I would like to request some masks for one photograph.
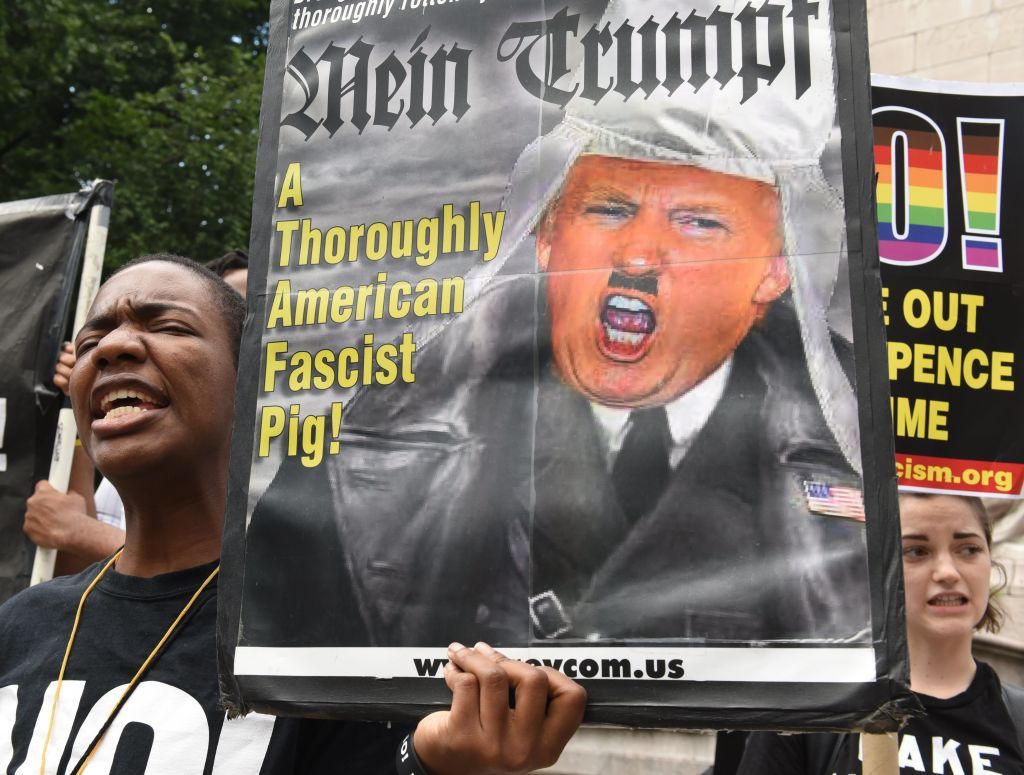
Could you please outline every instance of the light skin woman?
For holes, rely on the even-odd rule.
[[[1002,617],[991,601],[991,526],[980,499],[959,496],[905,494],[899,498],[910,682],[925,713],[911,718],[900,733],[899,754],[900,772],[977,772],[1024,773],[1024,752],[1005,690],[991,668],[973,660],[972,635],[979,629],[997,630]],[[749,738],[739,771],[740,775],[814,775],[862,772],[856,734],[782,735],[758,733]]]
[[[990,606],[990,584],[992,565],[990,534],[983,515],[969,500],[952,496],[925,496],[903,495],[900,503],[908,646],[911,669],[911,688],[916,692],[938,698],[948,698],[965,691],[975,676],[976,664],[972,655],[972,636],[976,627],[997,625],[1000,617]]]

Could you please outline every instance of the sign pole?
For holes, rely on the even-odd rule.
[[[897,733],[868,734],[861,735],[863,758],[863,775],[899,775]]]
[[[99,287],[110,219],[110,207],[98,200],[91,208],[76,310],[73,322],[72,334],[73,338],[83,324]],[[67,493],[77,431],[69,399],[65,398],[59,416],[48,480],[49,484],[60,492]],[[35,585],[52,578],[56,559],[56,549],[36,547],[30,584]]]

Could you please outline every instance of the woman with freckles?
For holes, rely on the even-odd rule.
[[[899,733],[899,772],[1024,774],[1024,746],[1021,739],[1024,696],[1019,688],[1002,685],[992,668],[972,656],[972,634],[977,630],[997,631],[1003,615],[991,598],[991,523],[979,498],[962,496],[906,494],[899,497],[911,687],[926,712],[924,716],[912,718]],[[780,735],[760,733],[750,737],[739,773],[849,774],[862,772],[857,734]]]

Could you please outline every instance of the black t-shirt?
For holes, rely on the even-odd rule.
[[[926,712],[925,716],[911,719],[899,734],[899,759],[901,775],[920,773],[948,773],[952,775],[981,775],[985,773],[1004,775],[1024,775],[1024,759],[1012,721],[1003,701],[998,677],[988,665],[978,662],[974,680],[964,692],[946,700],[917,694]],[[769,732],[750,735],[739,775],[858,775],[862,772],[858,734],[777,735]]]
[[[86,771],[127,775],[268,775],[336,773],[393,773],[396,748],[408,729],[384,724],[287,719],[255,714],[227,721],[219,699],[215,650],[216,580],[197,601],[192,612],[116,716]],[[72,770],[138,668],[214,566],[209,565],[149,578],[129,577],[110,569],[86,602],[64,679],[46,758],[46,774],[62,775]],[[38,772],[59,670],[81,595],[100,569],[97,565],[76,576],[63,578],[26,590],[0,606],[0,773]]]

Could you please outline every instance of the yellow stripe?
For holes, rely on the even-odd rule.
[[[996,213],[997,199],[996,194],[968,192],[967,197],[968,211],[975,212]]]
[[[944,192],[939,188],[912,186],[909,188],[911,205],[919,206],[941,208],[945,206]]]
[[[911,186],[909,190],[910,202],[912,206],[942,208],[946,205],[942,189],[929,187]],[[893,201],[892,196],[892,185],[877,185],[876,198],[878,203],[891,205]]]

